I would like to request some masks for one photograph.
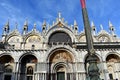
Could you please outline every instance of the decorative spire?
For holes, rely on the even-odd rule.
[[[58,16],[59,20],[61,17],[61,13],[59,11]]]
[[[110,21],[109,22],[109,29],[112,31],[114,31],[114,27]]]
[[[3,36],[8,34],[9,32],[9,19],[5,25],[4,24],[3,31],[3,35],[2,33]]]
[[[94,36],[96,33],[96,28],[93,21],[92,20],[91,25],[93,33]]]
[[[27,19],[24,23],[24,26],[28,26],[28,21]]]
[[[114,30],[115,30],[113,25],[109,20],[109,27],[110,31],[113,36],[116,36]]]
[[[74,32],[77,36],[78,32],[78,25],[75,19],[74,22]]]
[[[28,22],[27,19],[24,23],[23,32],[23,34],[26,34],[28,30]]]
[[[101,23],[100,27],[102,31],[103,29],[103,25]]]
[[[61,17],[61,12],[58,12],[58,19],[60,22],[62,18]]]
[[[6,33],[9,33],[10,28],[9,27],[9,18],[7,22],[5,25],[4,29]]]
[[[9,27],[9,18],[7,22],[4,26],[3,31],[3,32],[2,36],[4,40],[4,45],[7,45],[8,44],[7,40],[7,36],[9,32],[10,28]]]
[[[95,27],[93,20],[91,23],[91,27]]]
[[[74,25],[78,26],[77,25],[77,23],[75,19],[74,21]]]
[[[46,28],[46,21],[45,19],[42,25],[42,30],[45,30]]]
[[[9,18],[8,21],[7,20],[6,26],[9,26]]]
[[[74,30],[78,30],[78,25],[75,19],[74,21]]]
[[[48,29],[50,29],[50,24],[48,24]]]
[[[34,31],[36,28],[36,23],[34,23]]]

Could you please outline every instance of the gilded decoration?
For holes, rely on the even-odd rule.
[[[79,39],[80,42],[86,42],[86,37],[85,36],[81,36]]]
[[[32,43],[35,42],[40,42],[41,40],[39,36],[31,36],[25,41],[28,42]]]
[[[70,54],[66,51],[59,50],[61,51],[57,51],[54,53],[53,54],[50,59],[51,62],[72,62],[72,58]]]
[[[63,27],[63,25],[60,21],[58,24],[58,26]]]
[[[13,43],[21,42],[21,38],[17,36],[15,36],[11,37],[8,41],[8,42]]]

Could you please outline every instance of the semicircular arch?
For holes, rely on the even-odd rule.
[[[22,42],[22,37],[19,35],[11,35],[7,37],[7,41],[10,42]]]
[[[60,63],[57,63],[51,66],[51,71],[54,73],[56,73],[60,67],[64,67],[63,68],[67,70],[65,71],[69,71],[69,72],[74,69],[71,69],[71,66],[63,62],[58,62]]]
[[[34,39],[38,42],[39,42],[43,41],[42,36],[38,34],[29,34],[24,37],[24,41],[27,42],[28,39],[32,39],[30,40]]]
[[[111,60],[109,61],[115,61],[115,59],[120,62],[120,55],[118,53],[114,52],[111,52],[107,54],[105,58],[106,62],[107,61]]]
[[[18,58],[19,60],[20,63],[24,57],[27,56],[32,56],[36,58],[37,59],[37,63],[39,58],[38,57],[38,56],[33,53],[29,52],[25,53],[24,52],[21,56],[20,54],[20,57]]]
[[[72,57],[73,58],[73,62],[77,60],[76,53],[76,51],[74,50],[72,50],[72,48],[67,46],[59,45],[60,46],[56,46],[47,51],[48,55],[47,53],[45,60],[46,59],[45,61],[49,62],[49,60],[52,54],[53,56],[54,52],[61,50],[68,52]]]
[[[99,59],[97,61],[103,62],[102,61],[102,59],[100,55],[96,53],[95,56]],[[83,61],[84,59],[84,63],[88,57],[88,55],[87,53],[84,57]]]
[[[4,61],[4,63],[10,62],[14,63],[15,62],[15,58],[11,55],[9,54],[11,53],[2,53],[0,56],[0,62]]]
[[[63,32],[69,35],[71,39],[72,42],[78,41],[77,40],[75,36],[72,32],[67,29],[63,28],[55,28],[53,29],[47,33],[46,41],[48,42],[49,41],[49,37],[54,33],[61,32]]]

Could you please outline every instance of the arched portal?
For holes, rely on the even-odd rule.
[[[67,69],[66,69],[65,65],[59,64],[58,66],[57,64],[55,71],[56,75],[56,79],[59,80],[65,80],[66,78]]]
[[[0,80],[12,80],[13,70],[15,65],[14,64],[14,59],[9,55],[4,55],[0,57],[0,73]],[[1,72],[5,72],[3,73],[2,74]],[[1,74],[3,75],[2,77]]]
[[[35,65],[37,62],[37,58],[33,55],[27,54],[29,55],[26,55],[22,57],[21,56],[20,63],[21,61],[20,74],[20,80],[33,80],[33,76],[35,67]]]
[[[106,57],[107,67],[108,68],[109,77],[110,79],[118,79],[118,77],[116,77],[116,74],[120,75],[119,70],[120,70],[119,68],[120,57],[117,55],[116,54],[111,54]],[[115,74],[115,73],[117,73]]]
[[[73,74],[73,66],[74,68],[73,63],[73,56],[68,52],[64,50],[58,50],[54,52],[53,51],[52,56],[51,54],[49,58],[50,66],[49,64],[50,68],[49,70],[50,72],[50,79],[53,80],[70,80],[70,75],[73,76],[72,72]],[[74,78],[72,77],[71,77],[72,79]]]

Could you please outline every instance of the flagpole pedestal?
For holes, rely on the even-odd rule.
[[[87,61],[89,63],[88,70],[88,74],[86,80],[101,80],[99,76],[100,74],[99,75],[99,70],[97,66],[97,56],[96,58],[95,54],[91,55],[90,54],[88,58]]]

